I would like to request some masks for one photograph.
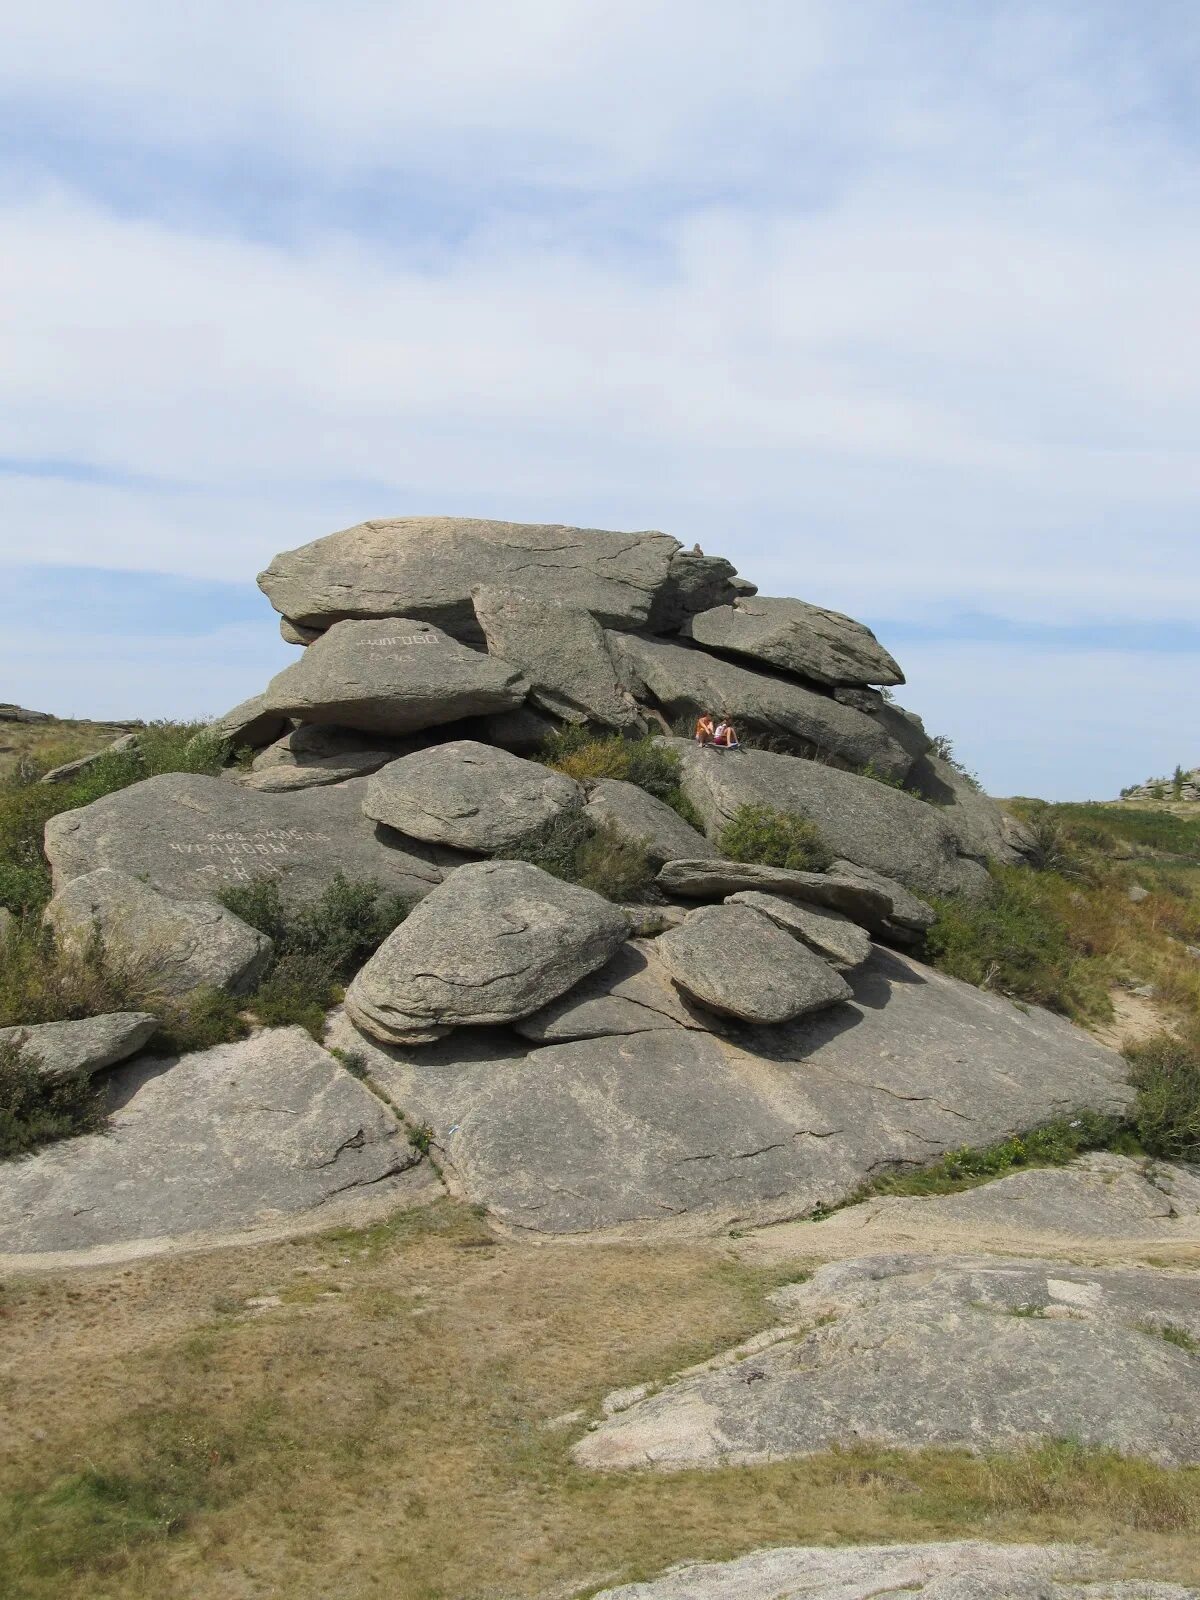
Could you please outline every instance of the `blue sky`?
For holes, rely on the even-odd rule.
[[[728,555],[767,592],[798,594],[870,621],[909,672],[905,698],[998,792],[1093,797],[1200,756],[1195,686],[1200,668],[1200,205],[1200,17],[1192,3],[1074,4],[646,0],[408,0],[168,7],[131,0],[9,7],[0,67],[0,530],[5,574],[0,696],[71,715],[213,713],[254,690],[289,657],[253,578],[276,551],[369,516],[429,511],[663,530]]]

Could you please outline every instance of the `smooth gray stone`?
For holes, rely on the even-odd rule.
[[[899,685],[905,681],[901,668],[868,628],[844,615],[794,599],[759,596],[716,607],[692,617],[683,631],[706,648],[746,656],[774,668],[829,686]]]
[[[289,723],[282,714],[265,708],[264,697],[260,694],[249,698],[212,723],[209,731],[219,738],[228,740],[233,750],[246,747],[257,749],[270,744],[284,734]]]
[[[859,769],[870,764],[882,774],[902,779],[912,765],[912,757],[896,743],[874,718],[784,677],[762,673],[712,655],[695,646],[661,639],[610,633],[609,644],[624,682],[639,699],[651,702],[673,726],[681,719],[692,720],[703,711],[731,719],[741,733],[789,737],[812,751]],[[735,765],[747,752],[728,752],[709,747],[696,747],[705,761]]]
[[[958,832],[962,851],[985,863],[990,860],[1005,865],[1026,865],[1036,854],[1036,841],[1027,826],[1018,819],[1004,812],[1000,806],[947,761],[930,751],[916,760],[907,780],[910,787],[938,805],[943,817]]]
[[[458,1025],[507,1023],[540,1009],[611,958],[630,930],[625,913],[593,892],[559,880],[528,863],[515,861],[475,862],[458,868],[411,913],[357,974],[346,993],[346,1009],[357,1025],[377,1038],[398,1043],[427,1041]]]
[[[142,1049],[158,1027],[158,1018],[149,1012],[109,1013],[80,1020],[11,1027],[0,1029],[0,1043],[18,1041],[29,1057],[36,1057],[42,1077],[66,1077],[81,1071],[91,1074],[120,1062]]]
[[[67,782],[91,770],[109,755],[130,753],[138,749],[140,741],[136,733],[131,732],[120,736],[107,747],[90,755],[65,763],[46,772],[39,781],[44,784],[55,784]]]
[[[741,751],[728,758],[685,739],[671,739],[666,745],[680,756],[683,771],[682,790],[703,818],[710,837],[715,837],[742,804],[758,804],[808,817],[838,857],[896,880],[918,896],[983,895],[991,884],[986,869],[976,860],[963,854],[958,832],[935,807],[884,784],[813,761],[761,751]]]
[[[509,1030],[464,1030],[439,1043],[411,1048],[378,1046],[339,1015],[330,1042],[362,1054],[373,1077],[414,1121],[427,1124],[464,1194],[515,1226],[557,1234],[699,1214],[711,1228],[792,1218],[844,1199],[880,1171],[924,1166],[952,1149],[986,1145],[1079,1108],[1119,1113],[1132,1098],[1124,1059],[1061,1019],[975,989],[886,950],[850,976],[853,1001],[774,1029],[725,1023],[722,1036],[669,1025],[633,1034],[551,1044],[531,1051]],[[598,997],[588,984],[580,1003]]]
[[[418,747],[417,739],[392,739],[334,725],[300,724],[256,756],[250,773],[242,779],[244,786],[262,792],[282,792],[364,776]]]
[[[657,867],[673,859],[717,857],[718,852],[712,844],[668,805],[634,784],[615,779],[600,779],[590,787],[586,808],[586,815],[599,826],[609,825],[624,838],[643,846],[651,862]]]
[[[636,702],[620,687],[603,628],[588,612],[485,583],[472,590],[472,603],[489,652],[513,665],[530,683],[530,701],[554,716],[571,723],[592,722],[620,730],[640,723]]]
[[[286,616],[280,618],[279,629],[281,637],[285,642],[306,647],[321,636],[322,629],[302,626]]]
[[[747,906],[763,915],[806,945],[838,971],[852,971],[869,958],[872,947],[869,935],[849,918],[839,912],[786,897],[753,890],[742,890],[728,897],[725,904]]]
[[[655,943],[655,957],[685,995],[712,1011],[751,1023],[780,1024],[851,998],[851,989],[833,968],[764,915],[744,904],[699,907],[678,926],[661,935]]]
[[[624,943],[606,965],[588,976],[555,1001],[513,1024],[517,1034],[538,1044],[633,1033],[676,1027],[708,1029],[712,1021],[682,998],[655,956],[655,944],[647,941],[635,940]]]
[[[1069,1439],[1175,1468],[1200,1462],[1200,1362],[1161,1335],[1163,1329],[1181,1329],[1200,1340],[1200,1303],[1192,1275],[1143,1269],[1075,1267],[1049,1261],[905,1255],[863,1257],[820,1268],[808,1281],[773,1296],[795,1333],[745,1361],[683,1378],[611,1417],[575,1447],[576,1461],[592,1469],[654,1465],[673,1468],[753,1463],[822,1451],[858,1438],[901,1449],[935,1446],[983,1451],[1015,1448],[1042,1439]]]
[[[146,1058],[114,1072],[108,1080],[113,1116],[108,1131],[56,1143],[24,1161],[0,1166],[0,1252],[51,1252],[254,1226],[315,1209],[349,1190],[387,1182],[420,1160],[397,1120],[375,1095],[295,1026],[174,1059]]]
[[[733,601],[736,597],[736,568],[723,557],[706,556],[698,550],[678,549],[672,557],[666,582],[654,598],[648,625],[653,632],[675,632],[685,625],[690,616]]]
[[[333,724],[385,735],[401,735],[465,718],[511,709],[521,704],[529,686],[512,665],[461,644],[430,623],[397,617],[385,620],[337,622],[298,659],[273,678],[262,696],[266,708],[305,722]]]
[[[655,597],[667,586],[678,541],[660,532],[620,533],[601,530],[447,517],[404,517],[362,523],[277,556],[257,580],[275,608],[303,626],[326,627],[345,618],[408,617],[432,623],[459,637],[477,641],[480,635],[470,599],[472,588],[484,583],[541,595],[589,612],[608,627],[646,626]]]
[[[513,846],[545,824],[583,805],[583,791],[574,780],[543,765],[472,740],[460,740],[434,746],[391,762],[369,780],[363,805],[365,815],[414,838],[483,853],[494,853]]]
[[[678,1565],[654,1580],[605,1589],[594,1600],[801,1600],[882,1600],[910,1596],[918,1600],[1200,1600],[1200,1590],[1172,1583],[1105,1577],[1112,1569],[1111,1558],[1087,1548],[1050,1545],[989,1544],[978,1540],[939,1543],[769,1548],[727,1562]]]
[[[82,949],[98,933],[106,952],[145,983],[148,992],[179,997],[205,985],[240,994],[253,990],[274,951],[272,941],[224,907],[209,900],[171,899],[125,873],[101,868],[69,881],[51,900],[44,914],[60,945]]]
[[[878,894],[890,900],[891,908],[882,931],[894,938],[906,934],[908,939],[900,938],[896,942],[916,942],[937,921],[937,914],[931,906],[895,880],[871,869],[843,859],[835,859],[829,869],[829,875],[847,883]],[[875,931],[872,923],[866,921],[865,926]]]
[[[892,896],[882,888],[859,880],[834,869],[825,874],[714,858],[670,860],[660,870],[655,881],[664,893],[684,899],[722,900],[739,891],[759,890],[839,911],[864,927],[884,926],[892,917]]]
[[[163,774],[51,819],[45,829],[45,850],[53,870],[56,891],[83,874],[105,866],[143,880],[161,893],[180,900],[214,899],[222,887],[266,876],[277,877],[285,898],[295,904],[318,896],[339,871],[347,878],[374,881],[384,890],[415,901],[434,887],[461,857],[379,829],[362,815],[365,778],[289,794],[258,794],[222,779],[192,774]]]

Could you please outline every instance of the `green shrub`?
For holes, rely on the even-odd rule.
[[[660,744],[654,736],[627,738],[617,734],[598,734],[583,728],[569,728],[546,738],[538,757],[546,764],[584,784],[608,778],[632,783],[676,810],[691,825],[703,830],[700,818],[681,790],[682,767],[678,753]]]
[[[303,1026],[319,1043],[324,1033],[326,1012],[337,1002],[339,990],[336,972],[318,952],[310,951],[289,951],[274,964],[269,974],[247,1003],[261,1024],[268,1027],[295,1025]]]
[[[613,901],[632,902],[653,897],[654,870],[643,848],[621,836],[610,822],[596,828],[579,808],[554,817],[504,852],[502,858],[526,861],[559,878],[589,888]]]
[[[86,946],[61,949],[36,918],[27,917],[7,942],[0,968],[0,1027],[79,1019],[109,1012],[141,1008],[145,987],[134,973],[108,962],[101,942],[94,938]]]
[[[1200,1044],[1164,1033],[1126,1051],[1131,1064],[1131,1080],[1138,1091],[1132,1119],[1141,1143],[1149,1153],[1173,1161],[1200,1162]]]
[[[582,809],[577,807],[554,816],[499,854],[500,858],[528,862],[565,881],[576,881],[576,861],[578,853],[591,837],[593,830]]]
[[[149,1047],[159,1054],[182,1055],[207,1049],[245,1037],[250,1030],[243,1013],[250,1003],[214,986],[204,986],[177,1000],[159,1003],[155,1008],[160,1016],[160,1026]]]
[[[718,843],[723,856],[729,860],[797,870],[824,871],[831,865],[834,855],[814,823],[804,817],[762,805],[745,804],[738,808],[721,832]]]
[[[86,1071],[67,1076],[44,1077],[38,1059],[19,1038],[0,1041],[0,1159],[9,1159],[30,1152],[50,1142],[78,1134],[95,1131],[104,1126],[107,1117],[103,1096],[93,1085]]]

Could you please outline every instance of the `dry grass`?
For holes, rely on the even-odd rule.
[[[0,1400],[7,1415],[0,1481],[0,1591],[16,1600],[185,1595],[207,1600],[286,1595],[291,1600],[516,1600],[648,1575],[683,1557],[724,1558],[767,1543],[962,1537],[1096,1539],[1148,1569],[1195,1581],[1200,1475],[1167,1472],[1061,1446],[1010,1460],[974,1461],[951,1452],[847,1451],[769,1467],[659,1476],[585,1474],[568,1457],[576,1428],[546,1428],[549,1419],[580,1407],[590,1414],[609,1387],[660,1377],[770,1323],[764,1297],[782,1270],[745,1267],[702,1245],[540,1247],[494,1241],[473,1211],[447,1202],[370,1229],[8,1285],[0,1306],[6,1354]],[[253,1310],[246,1299],[277,1294],[281,1304]]]
[[[52,718],[47,722],[32,723],[0,722],[0,782],[23,764],[45,770],[99,752],[129,730],[131,725],[103,723]]]

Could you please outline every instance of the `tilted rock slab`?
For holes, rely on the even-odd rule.
[[[726,755],[697,747],[691,740],[671,739],[668,746],[680,756],[683,768],[682,790],[704,819],[709,836],[715,836],[742,804],[762,805],[808,817],[837,856],[900,882],[918,896],[985,893],[990,881],[984,865],[963,853],[960,835],[941,815],[940,810],[888,785],[812,761],[761,751],[748,750]]]
[[[45,850],[53,870],[56,891],[83,874],[105,866],[141,879],[161,893],[178,900],[213,899],[221,888],[266,876],[278,877],[284,897],[294,904],[318,896],[338,872],[351,879],[372,880],[385,890],[415,901],[434,887],[461,858],[452,853],[381,830],[362,814],[365,778],[289,794],[257,794],[227,780],[192,774],[158,775],[49,820],[45,832]]]
[[[801,1600],[882,1600],[886,1597],[912,1596],[917,1600],[1200,1600],[1200,1590],[1172,1583],[1106,1577],[1112,1559],[1099,1552],[1076,1547],[955,1541],[942,1543],[770,1548],[727,1562],[678,1565],[654,1580],[603,1590],[594,1600]]]
[[[331,1042],[366,1056],[370,1073],[414,1121],[428,1124],[464,1192],[516,1227],[564,1234],[699,1214],[711,1228],[792,1217],[842,1200],[883,1169],[922,1166],[963,1145],[985,1145],[1078,1108],[1121,1112],[1131,1099],[1125,1060],[1064,1020],[975,989],[892,952],[879,949],[849,980],[855,998],[842,1005],[773,1029],[725,1022],[721,1036],[680,1025],[660,1005],[661,968],[649,961],[635,995],[654,1025],[639,1031],[558,1042],[531,1050],[509,1030],[466,1030],[436,1044],[412,1048],[379,1046],[339,1016]],[[581,1007],[628,996],[629,967],[616,961],[577,992]],[[569,993],[560,1017],[564,1033],[591,1032],[571,1018]]]
[[[652,701],[672,725],[679,719],[693,719],[703,711],[731,719],[741,732],[786,736],[855,768],[871,765],[882,774],[902,779],[912,766],[912,758],[874,718],[827,695],[778,676],[761,673],[707,653],[699,648],[662,639],[610,633],[609,642],[622,677],[638,698]],[[707,746],[698,752],[707,761],[736,761],[739,756]]]
[[[917,943],[938,918],[932,907],[894,879],[850,861],[835,858],[829,869],[829,875],[864,890],[877,892],[891,901],[891,909],[881,930],[895,943]],[[874,924],[868,921],[863,924],[874,930]]]
[[[772,1297],[789,1320],[779,1342],[742,1361],[717,1362],[616,1413],[575,1447],[575,1459],[587,1468],[688,1467],[754,1463],[813,1453],[855,1441],[908,1449],[935,1446],[990,1452],[1063,1437],[1173,1467],[1200,1463],[1200,1362],[1162,1334],[1175,1328],[1200,1340],[1200,1304],[1192,1274],[1139,1269],[1081,1268],[1046,1261],[904,1255],[863,1257],[830,1265]]]
[[[900,685],[906,680],[899,666],[867,627],[844,615],[794,599],[753,596],[697,614],[685,625],[684,632],[706,648],[745,656],[782,671],[830,686]]]
[[[725,904],[746,906],[762,914],[803,943],[838,971],[850,971],[862,965],[870,956],[872,947],[869,935],[849,918],[838,912],[785,897],[745,889],[729,896]]]
[[[415,740],[387,738],[333,725],[301,724],[259,753],[254,759],[251,771],[241,779],[244,786],[266,793],[286,792],[367,775],[419,746]]]
[[[591,785],[586,806],[587,816],[598,825],[609,825],[622,837],[643,847],[652,863],[659,866],[668,861],[686,857],[693,859],[718,856],[716,848],[672,808],[635,784],[615,779],[601,779]]]
[[[378,1039],[403,1043],[433,1040],[452,1027],[510,1022],[542,1007],[609,960],[628,933],[630,924],[622,911],[591,891],[561,881],[524,861],[475,862],[457,869],[410,914],[357,974],[346,993],[346,1010],[359,1026]]]
[[[79,1020],[0,1028],[0,1043],[17,1042],[28,1056],[37,1060],[41,1075],[48,1078],[71,1076],[81,1071],[92,1074],[127,1059],[145,1046],[158,1027],[157,1017],[144,1011],[106,1014]]]
[[[469,717],[512,709],[523,702],[528,686],[515,667],[463,645],[429,623],[398,617],[384,621],[349,621],[335,624],[306,650],[303,656],[274,677],[263,694],[264,707],[305,722],[328,723],[386,735],[401,735]]]
[[[779,1024],[849,999],[852,990],[826,962],[779,927],[776,922],[749,906],[731,904],[701,907],[656,940],[655,957],[686,996],[717,1013],[754,1023]]]
[[[267,745],[283,735],[288,726],[287,719],[278,712],[266,709],[262,695],[254,695],[211,723],[209,731],[219,738],[228,740],[232,749],[236,750],[243,747],[259,748]]]
[[[146,1058],[114,1071],[107,1083],[114,1112],[108,1131],[56,1143],[24,1161],[0,1164],[0,1252],[54,1252],[244,1228],[311,1211],[340,1195],[370,1185],[388,1186],[420,1159],[397,1120],[375,1095],[296,1027],[264,1031],[249,1039],[173,1059]]]
[[[540,1044],[659,1030],[672,1027],[695,1028],[706,1031],[712,1027],[711,1015],[691,1005],[678,991],[656,955],[656,943],[637,939],[624,943],[606,965],[572,987],[566,994],[514,1024],[515,1031],[524,1038]]]
[[[215,986],[239,995],[253,989],[273,953],[272,940],[214,901],[171,899],[127,874],[102,867],[68,882],[50,902],[44,915],[61,945],[85,948],[94,934],[99,934],[106,953],[139,977],[151,992],[179,997],[201,986]]]
[[[365,814],[413,838],[483,853],[494,853],[514,845],[545,824],[583,806],[583,791],[573,779],[548,767],[476,741],[460,740],[437,745],[391,762],[369,780],[363,805]]]
[[[891,920],[893,903],[891,892],[880,884],[866,883],[835,870],[822,873],[730,861],[717,856],[712,858],[670,860],[660,870],[655,881],[664,892],[682,899],[723,900],[737,892],[758,890],[842,912],[863,927],[882,927]]]
[[[588,612],[485,584],[471,592],[474,611],[490,652],[517,667],[530,684],[530,699],[535,705],[570,723],[592,722],[620,730],[636,726],[641,721],[636,703],[620,686],[603,628]]]

